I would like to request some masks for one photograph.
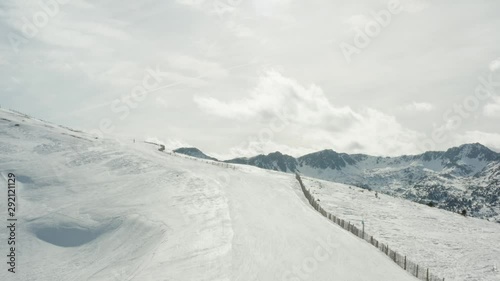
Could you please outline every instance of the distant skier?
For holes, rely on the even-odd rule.
[[[380,198],[378,196],[378,192],[376,192],[375,195],[376,198]]]
[[[462,214],[465,218],[467,216],[467,212],[465,209],[461,211],[461,216]]]

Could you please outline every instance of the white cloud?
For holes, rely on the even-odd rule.
[[[163,100],[152,98],[138,107],[127,121],[116,125],[117,132],[145,135],[149,132],[158,132],[157,136],[180,138],[213,152],[224,153],[237,143],[256,135],[283,109],[291,113],[289,130],[278,134],[269,142],[250,141],[262,145],[264,151],[280,150],[284,152],[297,153],[329,148],[341,151],[380,154],[412,153],[416,132],[406,126],[427,132],[434,123],[443,123],[436,107],[454,103],[470,95],[472,86],[477,84],[477,70],[486,70],[500,43],[497,18],[488,11],[498,10],[500,3],[493,1],[454,3],[424,0],[401,0],[404,11],[420,13],[418,17],[399,15],[381,36],[373,39],[356,64],[347,65],[335,42],[354,38],[347,28],[355,26],[363,27],[373,17],[372,13],[387,7],[387,1],[344,1],[341,6],[335,1],[309,1],[274,0],[230,1],[235,7],[221,17],[213,14],[213,0],[153,1],[121,1],[119,5],[105,1],[93,1],[91,5],[80,0],[71,0],[32,38],[20,46],[20,55],[13,52],[9,39],[0,43],[3,52],[0,56],[1,71],[0,86],[6,90],[2,104],[55,122],[77,127],[94,128],[103,116],[115,118],[108,105],[118,97],[129,94],[132,88],[143,79],[145,69],[159,65],[164,77],[162,84],[168,87],[161,91]],[[0,6],[0,28],[5,35],[11,32],[22,34],[24,16],[30,19],[40,8],[38,1],[5,1]],[[483,113],[466,121],[460,130],[494,131],[498,126],[498,103],[489,102]],[[302,84],[276,73],[269,73],[256,82],[256,73],[261,73],[265,65],[281,66],[280,72],[299,81],[309,81]],[[402,113],[406,105],[409,113],[434,111],[430,114],[419,114],[419,119],[403,113],[397,120],[387,112]],[[176,126],[177,130],[169,132],[165,129],[165,119]],[[451,142],[438,145],[438,149],[448,148]],[[195,94],[198,107],[193,106],[192,98]],[[498,59],[490,67],[498,70]],[[399,101],[417,102],[405,105]],[[465,13],[469,16],[467,21],[462,20]],[[447,15],[435,16],[445,10]],[[431,106],[421,101],[433,101]]]
[[[474,143],[478,142],[500,153],[500,133],[491,133],[479,131],[467,131],[462,134],[458,134],[453,137],[453,142],[449,145],[457,146],[466,143]]]
[[[416,13],[421,12],[426,9],[431,5],[429,0],[400,0],[401,5],[404,11],[411,13]]]
[[[205,2],[209,2],[205,0],[175,0],[180,4],[181,4],[197,8],[201,8],[205,3]]]
[[[498,58],[494,60],[490,63],[489,67],[491,72],[495,72],[496,70],[500,69],[500,58]]]
[[[429,112],[433,110],[434,110],[434,105],[431,104],[426,102],[412,102],[412,103],[407,105],[403,107],[404,110],[416,112]]]
[[[12,75],[11,80],[16,84],[20,84],[21,82],[19,79],[13,76]]]
[[[236,36],[241,38],[254,37],[255,35],[252,29],[244,25],[238,23],[234,21],[228,21],[226,25],[227,28]]]
[[[255,10],[255,11],[258,16],[267,17],[274,17],[278,14],[280,14],[284,7],[286,7],[289,3],[290,5],[291,0],[252,0]]]
[[[228,118],[238,118],[242,119],[254,117],[261,117],[268,120],[272,116],[279,114],[284,110],[297,122],[305,124],[315,124],[323,122],[325,117],[322,113],[328,112],[328,117],[335,117],[336,122],[349,119],[355,119],[355,114],[349,107],[337,108],[333,108],[327,98],[319,87],[312,85],[307,88],[303,87],[294,80],[284,77],[276,71],[269,71],[259,79],[257,87],[251,91],[249,97],[226,102],[210,97],[202,97],[196,96],[194,100],[200,108],[212,114]]]
[[[276,142],[272,140],[271,141],[263,142],[256,139],[250,139],[240,145],[232,147],[227,151],[223,153],[217,153],[213,152],[208,154],[219,159],[227,160],[242,157],[252,157],[261,154],[266,154],[278,151],[284,154],[290,155],[295,157],[299,157],[309,153],[316,151],[310,147],[305,146],[299,147],[292,146],[285,144]]]
[[[296,147],[313,147],[317,149],[332,148],[340,151],[359,152],[365,152],[380,155],[393,155],[404,153],[416,152],[416,141],[419,137],[418,133],[403,127],[394,117],[370,108],[363,108],[355,111],[350,107],[337,107],[332,104],[320,88],[314,85],[304,87],[292,79],[284,77],[276,72],[272,71],[260,78],[257,86],[246,98],[229,101],[221,101],[212,97],[195,97],[195,101],[200,108],[210,114],[225,118],[235,118],[259,121],[263,124],[262,129],[267,128],[279,116],[287,120],[288,126],[284,132],[273,132],[274,138],[258,143],[258,138],[253,138],[248,147],[261,147],[263,151],[275,147],[282,141],[289,144],[292,139]],[[289,149],[289,152],[297,154],[297,149]],[[243,148],[240,152],[245,152]]]
[[[218,64],[214,62],[204,60],[195,58],[196,57],[180,54],[175,55],[169,54],[164,56],[167,63],[173,68],[180,70],[187,70],[197,74],[197,76],[206,77],[224,77],[228,75],[227,70],[223,68]]]
[[[351,28],[349,29],[359,28],[363,28],[370,20],[368,17],[362,14],[356,14],[358,15],[353,15],[348,18],[344,20],[344,24],[346,24]]]
[[[483,114],[488,117],[496,118],[500,118],[500,97],[493,97],[493,101],[490,103],[484,106],[483,110]]]

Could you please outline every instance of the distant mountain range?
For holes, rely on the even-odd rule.
[[[237,158],[223,162],[250,165],[266,169],[290,173],[298,172],[306,176],[360,187],[373,190],[425,204],[431,205],[454,212],[465,210],[472,216],[500,222],[500,154],[478,143],[474,144],[466,144],[443,151],[426,152],[418,155],[391,157],[380,157],[361,154],[353,154],[339,153],[332,150],[325,150],[313,153],[297,158],[277,152],[248,158]],[[214,161],[218,160],[205,154],[196,148],[181,148],[174,152]]]

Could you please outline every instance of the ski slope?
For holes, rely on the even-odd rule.
[[[5,260],[0,269],[0,280],[49,280],[53,281],[82,280],[262,280],[326,280],[416,280],[376,249],[326,220],[308,205],[292,175],[281,174],[245,166],[230,168],[158,151],[154,145],[117,139],[96,139],[84,133],[53,125],[0,108],[0,169],[3,185],[7,186],[7,173],[15,173],[17,181],[16,275],[7,271],[7,229],[1,228],[0,254]],[[6,187],[0,196],[0,215],[5,222],[7,218]]]
[[[331,213],[362,228],[362,220],[365,224],[365,231],[383,243],[389,244],[390,248],[408,257],[422,266],[430,268],[433,273],[448,280],[467,281],[496,281],[500,280],[499,268],[500,264],[500,224],[480,219],[463,216],[439,209],[378,193],[379,198],[375,198],[375,192],[336,183],[309,178],[303,178],[304,183],[311,192],[315,198],[319,199],[322,207]]]

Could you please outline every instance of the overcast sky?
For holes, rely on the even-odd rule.
[[[1,1],[0,6],[1,25],[0,66],[1,106],[18,110],[42,119],[108,136],[119,135],[137,139],[156,138],[166,143],[168,147],[195,146],[214,156],[227,158],[279,151],[296,156],[327,148],[342,152],[381,155],[415,154],[427,150],[441,150],[464,143],[479,142],[500,151],[500,5],[500,1],[414,0],[389,1],[281,0],[166,0],[122,1],[42,0],[38,1]]]

